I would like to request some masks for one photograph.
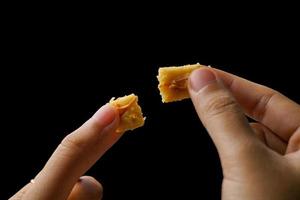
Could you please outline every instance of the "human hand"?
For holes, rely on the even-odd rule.
[[[92,177],[85,176],[81,177],[121,136],[122,134],[114,132],[119,124],[119,114],[113,107],[108,104],[102,107],[86,122],[79,128],[72,133],[66,136],[49,159],[47,163],[34,179],[13,196],[10,200],[77,200],[99,200],[102,196],[102,185]]]
[[[215,69],[203,68],[194,71],[189,78],[189,91],[194,105],[199,117],[203,123],[216,146],[220,157],[223,171],[222,196],[222,200],[291,200],[300,199],[300,106],[278,92],[266,87],[246,80],[231,74]],[[257,121],[257,123],[247,123],[246,115]]]

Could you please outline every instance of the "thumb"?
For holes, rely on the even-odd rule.
[[[224,86],[211,69],[207,68],[204,68],[193,71],[189,79],[189,92],[195,108],[199,117],[212,139],[216,146],[222,162],[225,157],[232,156],[245,152],[244,149],[251,149],[254,139],[255,141],[254,134],[249,124],[240,107],[231,93]]]

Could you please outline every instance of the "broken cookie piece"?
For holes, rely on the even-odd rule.
[[[165,103],[182,100],[190,97],[187,89],[188,79],[188,78],[192,71],[199,68],[204,66],[197,63],[197,64],[180,66],[181,67],[165,67],[159,68],[158,76],[157,76],[159,83],[158,87],[162,98],[162,102]]]
[[[109,103],[113,106],[118,110],[120,117],[120,121],[118,129],[117,127],[117,132],[122,133],[128,130],[132,130],[139,127],[143,126],[145,118],[143,116],[141,108],[138,104],[138,98],[135,94],[131,94],[126,96],[115,99],[116,98],[112,98]]]

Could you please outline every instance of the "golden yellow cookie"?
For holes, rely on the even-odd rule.
[[[158,74],[157,78],[158,78],[159,83],[158,87],[162,98],[162,102],[166,103],[169,102],[177,101],[189,98],[189,94],[187,88],[187,83],[190,73],[194,70],[204,66],[197,63],[197,64],[180,66],[181,67],[165,67],[159,68]]]
[[[116,98],[112,98],[109,103],[117,109],[119,113],[120,117],[120,123],[118,129],[117,127],[117,132],[124,132],[128,130],[132,130],[139,127],[143,126],[145,118],[143,116],[141,108],[138,104],[138,98],[135,94],[131,94],[126,96],[115,99]]]

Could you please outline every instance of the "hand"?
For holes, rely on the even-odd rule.
[[[221,161],[223,172],[222,195],[222,200],[291,200],[300,199],[300,106],[278,92],[264,86],[256,84],[228,73],[214,69],[205,68],[194,71],[189,78],[189,91],[194,105],[199,117],[206,128],[217,148]],[[245,115],[257,121],[257,123],[248,123]]]
[[[121,134],[115,132],[119,122],[119,115],[115,109],[108,104],[101,108],[86,122],[78,129],[64,138],[61,143],[50,158],[47,163],[34,179],[13,196],[10,200],[77,200],[99,200],[102,196],[102,185],[92,177],[85,176],[81,177],[121,136]]]

